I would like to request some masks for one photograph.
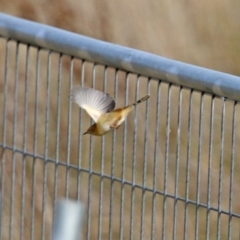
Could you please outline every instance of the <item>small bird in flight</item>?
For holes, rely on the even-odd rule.
[[[107,94],[97,90],[90,88],[77,86],[72,89],[71,94],[71,99],[76,103],[82,108],[85,109],[95,122],[92,126],[91,125],[84,134],[89,134],[99,136],[105,135],[108,132],[119,127],[126,119],[131,110],[138,104],[148,99],[150,96],[148,95],[142,98],[135,103],[125,107],[114,110],[115,102],[113,98]]]

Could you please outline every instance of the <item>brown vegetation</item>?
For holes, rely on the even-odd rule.
[[[107,239],[110,231],[109,221],[112,221],[112,239],[118,239],[120,232],[120,211],[122,191],[124,188],[123,221],[123,239],[129,239],[132,230],[133,239],[140,239],[143,193],[145,198],[143,227],[145,239],[150,239],[152,210],[152,193],[115,180],[112,189],[110,180],[93,174],[91,179],[87,171],[78,172],[76,165],[88,170],[91,165],[93,172],[101,172],[101,156],[102,138],[93,138],[92,157],[89,151],[91,147],[89,136],[84,136],[79,146],[79,121],[84,132],[90,124],[89,117],[84,113],[80,116],[76,105],[69,104],[68,97],[71,63],[73,67],[73,76],[72,85],[79,84],[84,66],[84,83],[88,86],[92,85],[92,64],[75,59],[71,62],[70,57],[62,56],[60,103],[60,113],[57,107],[59,81],[58,72],[59,54],[55,53],[51,54],[49,105],[47,112],[47,79],[48,51],[40,50],[40,68],[38,92],[38,102],[36,102],[36,48],[30,48],[29,66],[27,128],[25,132],[26,117],[24,119],[26,88],[26,46],[20,44],[18,83],[17,111],[14,115],[16,55],[16,42],[9,42],[9,54],[7,114],[5,125],[2,116],[0,120],[0,144],[6,132],[6,145],[12,147],[15,140],[17,150],[24,150],[30,154],[24,155],[11,149],[1,150],[1,161],[3,201],[2,237],[6,240],[9,236],[12,180],[14,180],[13,231],[13,239],[19,239],[21,226],[21,212],[24,206],[24,239],[29,239],[32,233],[39,240],[44,225],[46,239],[50,239],[52,223],[52,208],[55,197],[67,197],[81,200],[88,206],[89,183],[91,183],[91,225],[87,226],[88,207],[83,231],[91,230],[91,239],[97,239],[99,223],[99,202],[102,200],[102,239]],[[239,75],[240,31],[240,2],[236,0],[212,1],[151,1],[72,1],[32,1],[24,0],[6,1],[0,0],[0,8],[2,12],[47,24],[103,40],[146,51],[166,57],[193,64],[233,74]],[[166,165],[168,174],[166,192],[171,195],[175,195],[175,187],[178,182],[178,197],[186,198],[186,180],[188,165],[189,171],[188,200],[197,201],[198,150],[199,140],[200,93],[193,92],[192,115],[191,150],[187,159],[190,90],[182,90],[182,114],[178,181],[175,181],[178,125],[177,127],[179,87],[171,87],[171,96],[168,95],[169,86],[163,82],[160,87],[161,92],[160,99],[159,145],[157,147],[158,166],[154,165],[157,101],[158,82],[152,79],[149,83],[151,97],[149,101],[149,114],[146,158],[144,158],[145,148],[144,142],[146,121],[145,117],[146,105],[142,104],[138,107],[137,118],[137,140],[134,146],[134,112],[127,121],[127,139],[126,152],[123,152],[123,127],[116,132],[115,154],[112,156],[112,133],[105,136],[103,173],[109,177],[114,162],[114,177],[121,180],[123,158],[125,154],[125,180],[131,183],[134,175],[135,184],[143,185],[144,161],[147,165],[145,186],[153,190],[153,181],[154,169],[158,169],[156,191],[164,191],[164,172]],[[210,202],[211,207],[229,211],[230,187],[232,120],[233,102],[226,101],[225,129],[222,182],[221,205],[218,205],[219,193],[219,170],[221,147],[221,99],[214,99],[213,152],[212,158]],[[208,176],[211,106],[211,96],[204,95],[203,135],[200,168],[199,202],[207,205],[208,193]],[[125,105],[125,90],[128,83],[129,90],[127,94],[129,103],[147,94],[148,80],[142,76],[137,82],[135,74],[130,74],[126,81],[126,73],[119,71],[118,76],[116,101],[118,106]],[[177,200],[177,239],[184,239],[184,225],[188,239],[194,239],[195,233],[196,205]],[[5,55],[6,41],[0,38],[0,108],[2,114],[4,109],[5,69]],[[240,214],[238,187],[240,182],[238,156],[240,152],[236,147],[234,172],[232,212]],[[173,229],[174,199],[166,197],[166,239],[172,239]],[[157,239],[162,234],[163,196],[157,193],[155,215],[155,235]],[[198,233],[199,239],[206,239],[207,208],[199,207],[199,226]],[[218,212],[209,210],[210,239],[216,238]],[[115,80],[115,69],[107,69],[107,92],[114,96]],[[104,66],[95,66],[96,89],[103,89],[104,81]],[[221,214],[221,239],[227,239],[229,215]],[[166,153],[167,117],[167,100],[171,99],[170,116],[169,151]],[[232,217],[233,236],[239,236],[239,219]],[[240,143],[239,124],[239,108],[237,104],[236,139],[236,146]],[[111,190],[113,198],[112,214],[110,217],[110,200]],[[60,117],[58,143],[57,138],[58,116]],[[57,159],[61,163],[57,165],[50,160]],[[139,91],[138,96],[134,95],[138,83]],[[187,211],[186,225],[184,221],[185,207]],[[33,157],[35,146],[38,157]],[[101,182],[103,187],[102,198],[100,188]],[[12,137],[16,128],[16,139]],[[131,212],[134,225],[131,226]],[[36,104],[39,108],[36,117]],[[15,179],[11,178],[14,169]],[[49,160],[45,165],[43,158]],[[133,163],[136,171],[132,173]],[[135,154],[136,163],[132,162]],[[34,125],[37,120],[37,131]],[[36,135],[37,143],[33,142]],[[81,153],[81,160],[79,156],[79,148]]]

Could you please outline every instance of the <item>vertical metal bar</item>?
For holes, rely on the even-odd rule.
[[[78,171],[79,169],[77,176],[77,200],[80,201],[81,185],[80,183],[81,179],[80,171],[81,167],[82,159],[82,140],[83,136],[82,125],[82,118],[83,112],[82,108],[79,108],[79,124],[78,129],[79,127],[78,144],[79,148],[78,153]],[[81,68],[81,85],[84,86],[85,68],[85,61],[82,61]]]
[[[178,121],[177,125],[178,125],[177,137],[177,141],[176,160],[176,165],[175,176],[175,180],[174,199],[174,209],[173,222],[174,220],[173,229],[173,240],[176,240],[177,232],[177,211],[178,195],[179,169],[179,162],[181,145],[180,143],[181,133],[181,129],[182,111],[182,87],[180,87],[180,89],[178,99]]]
[[[224,132],[225,124],[225,98],[222,98],[222,108],[221,125],[221,142],[220,157],[219,174],[218,194],[218,212],[217,229],[217,239],[219,240],[221,236],[221,220],[222,196],[222,188],[223,172],[223,168],[224,150],[224,144],[225,130]]]
[[[125,173],[126,157],[126,153],[127,135],[127,121],[125,121],[124,124],[123,143],[122,163],[122,167],[121,182],[121,197],[120,210],[120,238],[121,240],[123,239],[124,219],[124,201],[125,193],[124,189]],[[125,106],[127,106],[128,102],[129,83],[129,73],[127,73],[126,79],[125,98]]]
[[[47,79],[46,98],[46,105],[45,112],[46,110],[45,123],[45,130],[44,149],[44,163],[43,182],[43,187],[42,206],[42,220],[41,239],[44,240],[45,238],[45,227],[46,207],[46,201],[47,181],[47,167],[48,151],[48,147],[49,119],[49,112],[50,92],[50,82],[51,56],[51,52],[48,52],[47,67]]]
[[[89,168],[89,176],[88,193],[88,216],[87,223],[88,221],[87,228],[87,239],[90,239],[91,233],[91,225],[90,227],[91,221],[91,200],[92,182],[92,171],[93,159],[93,155],[94,143],[93,138],[94,137],[90,136],[90,151]],[[96,69],[95,63],[94,65],[93,65],[92,76],[92,87],[95,88]],[[92,119],[91,121],[91,125],[93,123]]]
[[[102,142],[101,147],[101,163],[100,184],[100,188],[99,205],[99,211],[98,228],[98,239],[101,239],[102,223],[102,211],[103,197],[104,177],[103,179],[104,171],[104,160],[105,140],[105,136],[102,136],[101,138]],[[104,70],[104,75],[103,92],[106,92],[106,88],[107,72],[107,68],[105,65]]]
[[[172,85],[169,85],[168,88],[168,94],[167,113],[167,124],[166,135],[167,139],[166,140],[166,144],[165,148],[166,150],[165,157],[164,176],[164,191],[163,210],[163,216],[162,233],[162,238],[163,240],[165,239],[166,229],[166,221],[167,203],[167,197],[168,179],[168,171],[169,153],[169,144],[170,126],[170,117],[171,99],[172,89]]]
[[[208,186],[207,197],[207,211],[206,228],[206,239],[209,239],[210,223],[210,216],[211,198],[211,176],[212,164],[212,160],[213,138],[214,120],[214,106],[215,100],[212,96],[211,99],[211,110],[210,108],[211,113],[210,118],[211,116],[210,129],[210,140],[209,138],[210,146],[209,153],[208,170],[208,181],[207,188]]]
[[[240,240],[240,230],[239,233],[238,239]]]
[[[79,237],[82,231],[81,229],[82,227],[82,222],[84,214],[84,208],[83,204],[73,201],[65,200],[61,200],[56,202],[55,210],[54,223],[52,238],[52,240],[79,240]]]
[[[5,166],[6,158],[5,160],[6,142],[7,116],[7,112],[8,92],[8,79],[9,59],[9,40],[6,40],[5,60],[4,79],[5,79],[4,84],[4,95],[3,114],[3,121],[2,128],[3,126],[2,133],[3,134],[2,137],[3,149],[1,161],[1,193],[0,210],[1,208],[0,215],[0,240],[4,239],[3,238],[2,234],[3,222],[4,201],[5,187],[5,176],[4,178],[5,172]]]
[[[238,239],[240,239],[240,232],[239,230],[239,235]]]
[[[39,81],[40,75],[39,77],[40,69],[40,50],[38,47],[37,51],[36,62],[36,79],[35,94],[34,121],[34,150],[33,155],[34,155],[33,159],[32,174],[32,191],[31,212],[31,240],[35,239],[34,238],[34,232],[35,228],[34,224],[35,220],[35,201],[36,181],[36,168],[37,148],[37,137],[38,127],[37,129],[38,123],[38,95]]]
[[[145,192],[146,182],[147,162],[148,154],[148,134],[149,116],[149,101],[147,101],[146,104],[145,123],[144,142],[144,155],[143,166],[142,185],[143,189],[142,190],[142,195],[141,214],[141,224],[140,235],[140,239],[144,239],[144,228],[145,212],[145,208],[146,196]],[[150,92],[150,80],[148,77],[148,85],[147,89],[148,95]]]
[[[134,123],[133,142],[133,148],[132,167],[132,179],[131,198],[131,204],[130,209],[131,207],[130,218],[130,239],[133,239],[134,221],[134,212],[135,208],[134,204],[135,196],[135,178],[136,164],[136,160],[137,142],[137,131],[138,131],[137,127],[138,121],[137,122],[138,109],[138,105],[136,105],[134,113]],[[135,103],[138,99],[139,81],[139,76],[137,76],[137,78],[135,90]]]
[[[231,159],[231,164],[230,177],[230,181],[229,198],[230,196],[229,203],[229,212],[228,229],[228,239],[232,239],[232,215],[233,191],[234,173],[235,149],[235,148],[236,130],[235,132],[236,126],[236,107],[237,103],[235,101],[234,103],[233,111],[232,124],[232,136],[231,143],[232,141]]]
[[[24,118],[23,137],[23,149],[24,155],[26,151],[27,139],[27,126],[28,118],[27,120],[28,108],[28,92],[29,72],[29,60],[30,62],[29,53],[29,45],[27,45],[26,54],[26,62],[25,75],[26,73],[25,82],[25,90],[24,109]],[[21,222],[20,239],[23,240],[24,238],[24,228],[25,208],[25,187],[26,167],[26,157],[27,156],[23,155],[22,174],[22,181],[21,186],[22,184],[21,195]]]
[[[109,220],[109,240],[113,239],[112,238],[112,230],[113,212],[113,205],[114,199],[113,201],[114,191],[114,184],[115,166],[116,146],[116,131],[112,131],[112,137],[113,141],[112,145],[111,162],[111,180],[110,197],[110,203]],[[117,99],[118,93],[118,76],[119,72],[120,71],[116,70],[115,75],[115,79],[114,88],[115,86],[114,93],[114,99]]]
[[[197,171],[197,181],[196,198],[196,214],[195,231],[195,239],[198,240],[199,221],[199,212],[200,194],[200,177],[201,167],[202,149],[202,138],[203,134],[202,130],[203,126],[203,93],[201,93],[200,102],[200,112],[199,129],[199,135],[198,150],[198,154]]]
[[[189,99],[189,107],[188,126],[188,137],[187,150],[187,154],[186,173],[186,180],[185,185],[186,183],[185,198],[185,203],[184,220],[184,239],[187,239],[188,225],[188,211],[189,185],[189,178],[190,166],[191,148],[191,144],[192,122],[192,98],[193,92],[191,88]]]
[[[13,145],[12,143],[13,149],[12,163],[11,176],[11,189],[10,208],[10,216],[9,239],[11,240],[13,239],[14,219],[14,212],[15,192],[15,175],[16,155],[16,151],[15,153],[16,147],[16,140],[17,120],[18,100],[18,83],[19,63],[19,42],[17,42],[16,45],[16,61],[15,59],[16,67],[15,77],[14,96],[14,110],[13,137],[12,135],[13,141]]]
[[[59,164],[58,166],[59,160],[59,149],[60,131],[60,125],[61,107],[61,98],[62,80],[62,54],[59,55],[58,64],[58,79],[57,98],[57,115],[56,134],[56,145],[55,158],[56,156],[55,162],[54,181],[54,194],[53,205],[55,206],[57,201],[58,189],[58,170]],[[53,210],[53,219],[54,217],[55,211],[55,207]]]
[[[155,220],[156,198],[157,180],[157,176],[158,170],[157,172],[158,163],[159,151],[158,147],[159,143],[159,128],[160,122],[159,124],[160,114],[160,96],[161,90],[160,86],[161,82],[159,80],[158,85],[157,93],[158,92],[157,99],[157,103],[156,110],[157,108],[156,121],[155,127],[156,125],[155,136],[154,157],[153,176],[153,189],[152,206],[152,210],[151,229],[151,239],[155,239]]]
[[[71,101],[68,101],[68,120],[67,137],[67,156],[66,165],[67,163],[66,172],[66,176],[65,183],[66,181],[65,196],[67,200],[69,196],[69,172],[70,156],[71,138],[71,123],[72,109],[72,105]],[[72,88],[73,74],[73,57],[71,57],[70,66],[69,86],[69,90],[73,89]]]

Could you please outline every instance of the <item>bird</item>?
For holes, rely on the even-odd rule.
[[[95,123],[89,127],[83,135],[88,134],[96,136],[100,136],[104,135],[114,129],[118,129],[120,126],[126,119],[128,115],[134,108],[138,104],[142,102],[147,100],[151,95],[147,95],[136,102],[123,108],[119,108],[114,110],[115,106],[115,101],[109,94],[99,91],[95,89],[86,87],[77,86],[73,87],[70,93],[72,101],[76,103],[80,108],[85,109],[87,113],[91,116]]]

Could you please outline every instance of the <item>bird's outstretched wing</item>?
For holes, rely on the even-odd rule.
[[[85,109],[87,112],[93,119],[96,122],[102,114],[113,110],[115,106],[115,102],[113,98],[109,96],[109,95],[97,90],[91,88],[76,86],[78,87],[74,87],[71,91],[71,100],[78,104],[81,108]]]

